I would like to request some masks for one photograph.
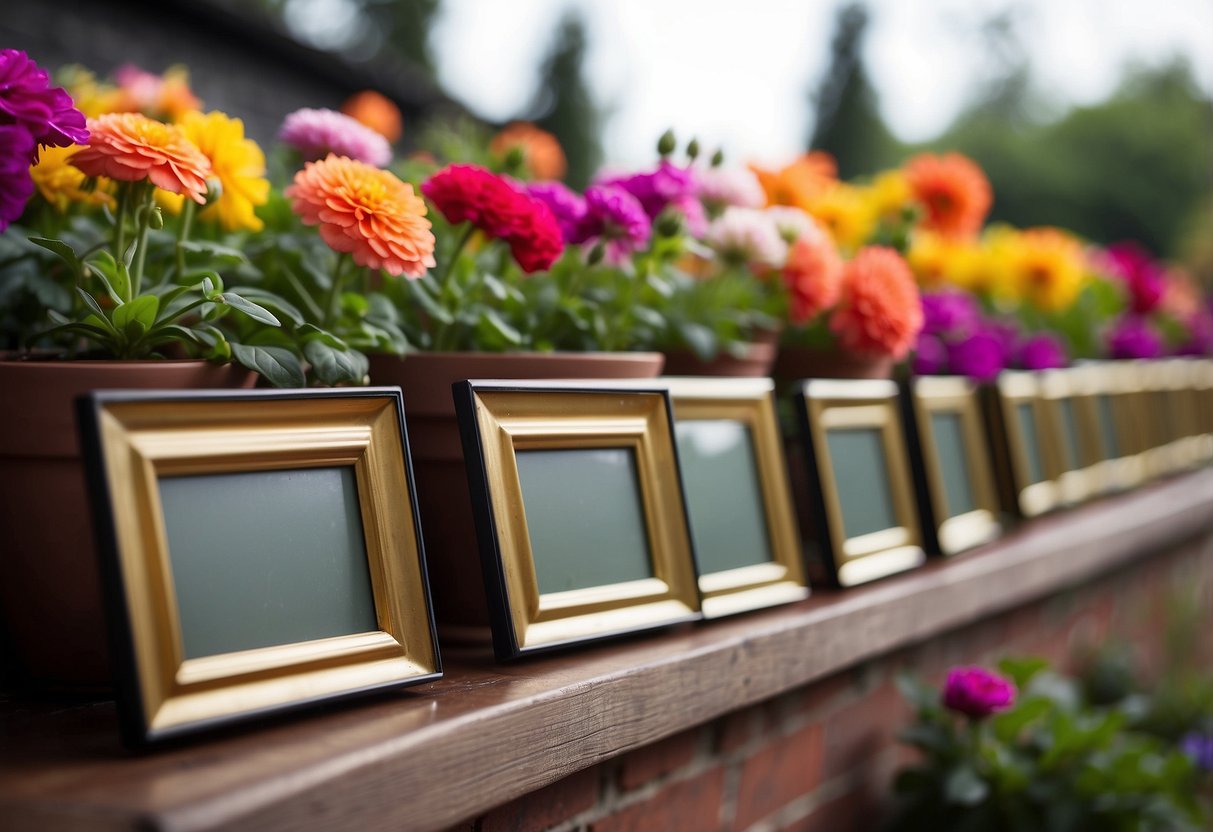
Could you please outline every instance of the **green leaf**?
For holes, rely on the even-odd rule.
[[[29,241],[59,256],[70,268],[77,281],[83,276],[83,263],[74,250],[67,244],[60,240],[38,237],[28,237]]]
[[[522,344],[524,339],[521,333],[501,318],[495,310],[486,310],[478,325],[478,334],[490,340],[509,346],[518,346]]]
[[[90,269],[101,280],[112,300],[117,304],[124,303],[130,301],[131,285],[128,272],[125,266],[117,263],[109,252],[103,251],[98,254],[97,262],[90,264]]]
[[[304,372],[297,356],[289,350],[279,347],[262,347],[231,343],[233,356],[239,364],[260,374],[275,387],[302,387],[305,383]]]
[[[77,287],[77,292],[87,308],[106,325],[109,326],[109,318],[96,300],[87,292],[81,288]]]
[[[197,240],[187,240],[180,243],[180,247],[188,252],[204,255],[224,265],[234,265],[247,263],[248,259],[242,251],[213,241]]]
[[[707,326],[693,322],[688,321],[681,323],[678,327],[679,334],[688,347],[700,358],[704,360],[709,360],[714,357],[718,349],[716,336]]]
[[[1048,668],[1048,661],[1038,657],[1026,657],[1024,658],[1006,658],[998,663],[999,670],[1011,679],[1019,689],[1023,690],[1036,675]]]
[[[128,303],[117,306],[113,311],[112,317],[113,325],[118,329],[126,331],[134,324],[142,325],[141,334],[151,328],[155,322],[159,307],[159,299],[153,295],[142,295]]]
[[[346,382],[361,383],[369,371],[369,362],[363,354],[356,351],[335,349],[321,338],[315,338],[306,342],[304,346],[304,355],[311,364],[317,379],[323,383],[332,385]]]
[[[246,299],[238,294],[229,291],[223,293],[211,299],[226,304],[242,312],[255,320],[274,326],[281,326],[279,319],[263,307]]]
[[[971,766],[962,764],[953,769],[948,775],[944,785],[945,797],[949,802],[964,806],[975,806],[987,797],[989,793],[989,786]]]
[[[349,345],[342,339],[328,331],[309,323],[304,323],[297,330],[297,334],[305,341],[317,338],[322,340],[331,347],[338,350],[345,350],[349,349]]]
[[[438,303],[421,285],[421,281],[409,281],[407,285],[409,297],[419,304],[427,315],[437,322],[446,325],[453,323],[454,319],[452,313]]]

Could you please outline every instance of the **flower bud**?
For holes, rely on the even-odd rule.
[[[676,148],[677,144],[675,135],[673,129],[669,129],[663,133],[658,142],[657,148],[659,156],[666,157],[673,153]]]
[[[212,204],[222,196],[223,190],[221,181],[217,178],[213,177],[207,180],[207,190],[206,201],[208,205]]]
[[[686,153],[689,159],[694,160],[700,155],[700,145],[697,138],[693,138],[688,144],[686,149]]]
[[[525,171],[525,161],[526,163],[525,151],[521,145],[517,144],[510,146],[504,157],[503,162],[506,172],[512,172]]]
[[[654,229],[658,236],[665,237],[674,237],[681,233],[683,226],[683,217],[679,212],[667,209],[660,214],[654,224]]]
[[[164,226],[164,221],[163,214],[159,206],[153,206],[150,213],[148,220],[149,227],[154,230],[161,230]]]
[[[722,147],[721,149],[717,149],[711,158],[711,167],[715,168],[719,167],[723,164],[725,157]]]
[[[586,259],[588,265],[593,266],[598,264],[604,259],[605,253],[605,245],[600,241],[591,248]]]

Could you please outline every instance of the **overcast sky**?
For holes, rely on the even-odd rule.
[[[733,158],[780,162],[801,150],[809,125],[809,93],[827,65],[836,1],[824,0],[443,0],[443,13],[433,33],[440,81],[453,95],[487,118],[508,119],[526,107],[537,84],[537,71],[564,8],[580,10],[590,39],[587,69],[593,91],[607,113],[604,146],[610,163],[643,164],[652,158],[656,136],[671,125],[685,138],[694,133],[709,147],[723,145]],[[887,123],[904,140],[928,139],[946,127],[990,66],[980,27],[984,20],[1009,6],[1018,7],[1022,41],[1039,85],[1060,105],[1097,101],[1111,90],[1124,66],[1135,61],[1156,64],[1177,53],[1189,57],[1202,88],[1213,96],[1213,0],[869,0],[872,16],[865,56]]]

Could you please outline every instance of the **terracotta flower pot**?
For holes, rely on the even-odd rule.
[[[739,356],[723,352],[706,362],[690,350],[673,350],[665,353],[665,375],[749,377],[764,377],[770,374],[776,358],[777,349],[775,344],[770,342],[753,342],[746,344]]]
[[[18,681],[42,688],[75,689],[105,689],[110,679],[101,596],[90,509],[75,422],[75,398],[98,389],[175,389],[252,387],[257,376],[235,365],[220,366],[201,361],[108,361],[0,360],[0,390],[4,391],[5,406],[0,409],[0,603],[0,612],[12,655],[10,663]]]
[[[489,639],[489,620],[461,443],[451,389],[454,382],[469,379],[591,379],[655,378],[662,372],[663,356],[659,353],[416,353],[400,358],[375,354],[370,357],[370,377],[373,384],[399,385],[402,390],[424,542],[435,613],[443,642],[482,643]]]
[[[884,379],[892,377],[895,361],[891,356],[877,353],[861,353],[833,348],[823,348],[800,346],[783,346],[779,350],[773,369],[774,377],[783,383],[810,378]]]

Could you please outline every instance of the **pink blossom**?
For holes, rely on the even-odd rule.
[[[978,666],[954,667],[948,674],[942,697],[944,706],[974,719],[980,719],[1009,708],[1014,704],[1016,689],[1012,682],[998,674]]]
[[[307,162],[326,157],[330,153],[346,157],[378,167],[384,167],[390,162],[392,153],[390,145],[385,137],[348,116],[332,110],[303,108],[293,112],[286,117],[279,132],[279,139],[299,151]]]

